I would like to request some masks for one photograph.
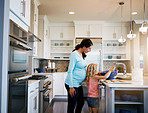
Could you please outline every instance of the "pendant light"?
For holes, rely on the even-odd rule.
[[[130,26],[130,32],[127,36],[130,40],[136,37],[136,34],[133,34],[133,32],[132,25],[133,27],[132,22],[133,24],[132,19],[132,14],[131,16],[132,10],[132,0],[130,0],[130,23],[131,21]]]
[[[124,44],[122,43],[126,42],[126,40],[127,39],[123,38],[122,27],[122,5],[124,5],[124,2],[119,2],[119,4],[121,7],[121,36],[119,40],[118,38],[119,43]]]
[[[147,27],[144,27],[145,23],[146,25],[147,23],[145,20],[145,0],[144,1],[144,21],[139,29],[139,32],[143,33],[141,34],[146,34],[147,32]]]

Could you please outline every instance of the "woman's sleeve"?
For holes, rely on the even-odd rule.
[[[70,79],[69,84],[70,89],[71,88],[74,87],[73,84],[73,71],[75,67],[76,62],[76,58],[75,54],[71,54],[70,57],[70,61],[68,71],[69,81]]]

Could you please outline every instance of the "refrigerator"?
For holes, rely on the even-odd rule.
[[[87,57],[85,59],[88,64],[93,63],[97,64],[99,66],[99,70],[97,71],[103,71],[103,61],[102,46],[102,38],[90,38],[93,43],[93,46],[91,52],[86,53]],[[84,38],[76,38],[76,45],[80,43],[83,39]]]

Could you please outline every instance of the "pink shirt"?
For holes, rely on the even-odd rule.
[[[99,97],[99,93],[98,84],[98,80],[96,80],[96,81],[91,78],[89,79],[88,88],[88,97]]]

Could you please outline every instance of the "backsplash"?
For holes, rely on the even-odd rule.
[[[103,70],[108,70],[113,66],[115,65],[113,64],[115,61],[103,61]],[[116,61],[118,63],[124,63],[126,66],[126,71],[127,73],[131,73],[130,61]],[[123,69],[123,65],[117,65],[116,67],[119,71],[119,73],[123,73],[124,67]]]
[[[69,60],[53,60],[50,62],[54,62],[55,64],[55,68],[57,68],[57,72],[66,72],[69,64]],[[46,59],[40,59],[39,62],[39,68],[45,68],[45,66],[48,66],[48,60]]]

